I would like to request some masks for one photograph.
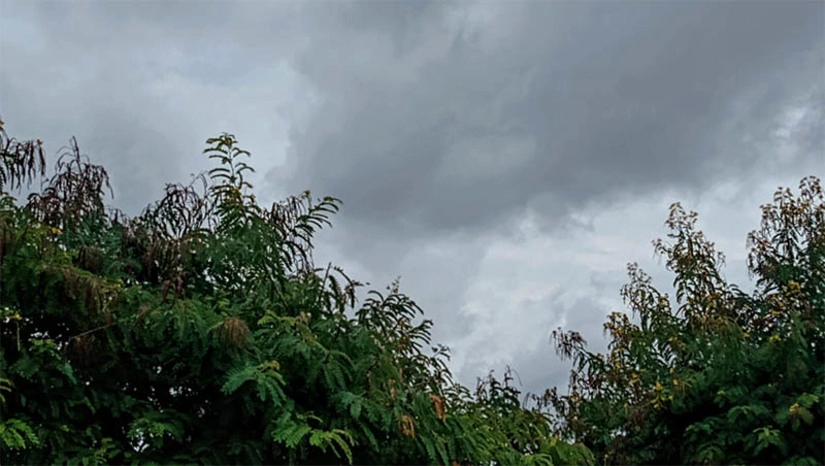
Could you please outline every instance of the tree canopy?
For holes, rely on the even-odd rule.
[[[509,375],[483,378],[473,390],[454,381],[448,367],[449,349],[430,341],[432,323],[396,283],[358,298],[363,285],[332,264],[317,267],[312,255],[314,234],[329,224],[342,203],[333,197],[313,198],[309,191],[265,207],[257,202],[250,182],[249,156],[229,133],[208,140],[205,152],[213,168],[185,184],[168,184],[161,198],[131,218],[105,203],[111,191],[106,170],[82,155],[75,140],[59,155],[49,177],[41,141],[18,141],[7,135],[0,121],[0,463],[410,464],[491,465],[532,464],[825,464],[825,200],[819,178],[803,178],[798,195],[782,189],[764,209],[761,227],[750,234],[749,270],[756,281],[753,293],[727,282],[721,271],[725,258],[696,227],[697,215],[674,203],[667,221],[671,234],[653,244],[674,276],[674,298],[655,289],[649,276],[633,263],[622,294],[633,315],[614,312],[604,326],[610,340],[607,354],[589,352],[577,331],[554,331],[557,352],[574,363],[568,390],[553,389],[526,402]],[[12,195],[39,178],[45,180],[23,201]]]
[[[519,391],[506,380],[486,378],[473,391],[453,381],[447,366],[448,349],[430,342],[431,321],[421,318],[421,309],[394,284],[382,292],[372,290],[361,303],[355,297],[360,284],[334,265],[316,267],[313,260],[313,235],[328,224],[341,203],[335,198],[312,199],[310,191],[264,208],[256,202],[248,176],[253,170],[232,134],[208,139],[206,153],[214,167],[188,184],[168,184],[162,197],[132,219],[105,204],[110,189],[107,171],[82,154],[74,140],[57,159],[54,173],[22,203],[9,193],[47,174],[41,142],[10,139],[0,123],[0,462],[4,464],[198,463],[223,464],[561,464],[593,462],[588,449],[553,438],[547,411],[523,408]]]
[[[674,275],[675,300],[654,288],[650,277],[634,264],[629,265],[629,282],[621,292],[636,319],[614,312],[603,326],[611,339],[607,355],[587,351],[580,333],[555,331],[558,353],[574,361],[569,392],[561,394],[555,389],[544,394],[543,401],[554,406],[558,414],[557,432],[564,438],[575,439],[590,447],[599,461],[616,464],[825,464],[825,203],[819,178],[809,177],[801,180],[798,197],[787,189],[778,189],[772,203],[762,207],[762,226],[749,235],[749,267],[757,288],[750,294],[727,282],[720,271],[725,258],[696,227],[697,215],[674,203],[667,224],[671,230],[668,241],[654,241],[654,246]]]

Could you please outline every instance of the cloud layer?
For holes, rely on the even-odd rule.
[[[641,261],[664,284],[670,282],[651,257],[650,240],[665,233],[661,226],[669,203],[678,200],[699,211],[710,235],[731,257],[731,277],[744,281],[744,234],[758,222],[758,208],[779,184],[792,185],[807,174],[824,174],[825,6],[820,2],[455,2],[339,2],[319,4],[276,2],[168,2],[32,2],[5,0],[0,3],[0,110],[12,135],[45,139],[53,151],[73,134],[87,153],[111,169],[118,205],[133,213],[158,195],[165,182],[182,180],[207,166],[199,151],[207,137],[226,131],[235,133],[254,156],[260,198],[270,200],[306,189],[345,200],[332,232],[324,232],[318,258],[332,260],[379,287],[401,274],[403,286],[436,322],[437,338],[454,346],[454,367],[464,381],[510,362],[531,390],[565,381],[565,366],[555,359],[548,332],[558,325],[581,329],[598,346],[603,315],[622,306],[618,296],[627,261]]]

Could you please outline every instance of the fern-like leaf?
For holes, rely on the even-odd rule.
[[[4,421],[0,426],[0,444],[5,449],[25,449],[39,445],[40,442],[38,437],[30,426],[25,421],[13,418]]]

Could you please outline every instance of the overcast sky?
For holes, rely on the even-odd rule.
[[[435,322],[435,337],[453,349],[452,367],[464,383],[510,364],[530,392],[566,382],[568,366],[556,358],[548,333],[558,326],[580,330],[597,349],[603,346],[601,326],[607,312],[624,309],[619,295],[627,262],[638,261],[665,289],[672,279],[652,255],[651,240],[664,235],[668,204],[677,201],[700,214],[700,226],[728,256],[727,277],[747,287],[745,235],[759,224],[759,205],[768,202],[778,185],[794,187],[804,175],[825,175],[825,1],[642,1],[630,2],[484,1],[480,2],[366,1],[353,2],[221,1],[62,1],[0,0],[0,114],[11,136],[43,139],[52,155],[74,135],[91,159],[108,167],[116,193],[114,204],[133,214],[158,197],[165,182],[182,181],[209,166],[201,153],[206,137],[232,132],[253,155],[259,199],[270,201],[310,188],[314,194],[340,197],[345,204],[331,231],[323,233],[316,258],[342,265],[350,274],[382,290],[394,277]]]

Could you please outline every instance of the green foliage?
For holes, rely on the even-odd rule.
[[[521,406],[516,389],[490,378],[473,393],[453,381],[446,365],[447,349],[430,344],[431,321],[421,319],[421,309],[394,284],[384,294],[372,290],[361,305],[356,300],[357,283],[336,266],[316,267],[312,261],[313,235],[327,225],[341,203],[333,198],[313,199],[309,192],[265,208],[257,204],[247,177],[253,170],[232,135],[209,139],[206,154],[216,167],[185,185],[168,185],[163,197],[132,219],[104,205],[109,183],[106,171],[81,154],[74,141],[58,159],[55,173],[21,205],[3,190],[0,199],[0,463],[70,464],[181,463],[248,464],[550,464],[593,463],[588,451],[553,438],[546,412]],[[20,187],[45,168],[39,143],[16,143],[0,127],[0,189]],[[804,399],[799,406],[808,410],[814,402]]]
[[[556,434],[580,441],[608,464],[825,464],[825,210],[825,201],[819,180],[811,176],[801,181],[798,198],[788,190],[778,190],[773,203],[763,207],[762,227],[750,234],[749,270],[756,278],[756,290],[749,294],[726,282],[720,271],[724,258],[695,226],[696,214],[673,204],[668,222],[671,242],[654,241],[656,251],[666,259],[667,268],[674,273],[675,302],[652,286],[651,279],[634,264],[629,265],[630,282],[621,291],[636,320],[614,312],[604,326],[611,339],[607,355],[588,352],[579,333],[554,331],[559,353],[574,360],[570,391],[562,396],[554,388],[542,398],[554,406],[557,414]]]
[[[37,435],[27,423],[18,419],[6,419],[0,426],[0,443],[2,443],[4,449],[24,449],[37,446],[39,442]]]

